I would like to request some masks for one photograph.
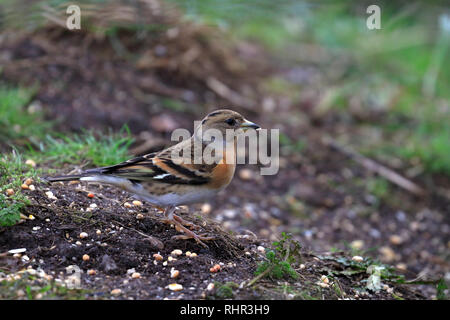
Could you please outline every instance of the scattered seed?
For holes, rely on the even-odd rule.
[[[156,254],[153,254],[153,258],[158,261],[162,261],[163,260],[163,256],[158,253],[154,253]]]
[[[96,270],[92,269],[89,269],[87,272],[88,275],[96,275],[97,271],[96,273]]]
[[[21,187],[21,189],[26,190],[30,189],[28,188],[30,187],[26,184],[22,184]]]
[[[175,261],[178,259],[171,257],[173,256],[169,256],[168,259],[169,262]]]
[[[265,253],[265,248],[262,246],[258,246],[257,249],[260,253]]]
[[[88,234],[86,232],[82,232],[79,234],[79,238],[83,239],[88,237]]]
[[[180,272],[178,270],[172,269],[171,272],[171,276],[169,277],[173,278],[177,278],[178,277]]]
[[[137,272],[133,272],[135,273],[132,273],[131,277],[134,279],[136,279],[141,278],[141,274]]]
[[[121,289],[114,289],[111,291],[111,295],[112,295],[116,296],[121,294],[122,293]]]
[[[253,172],[251,170],[247,169],[241,169],[239,172],[239,177],[243,180],[248,180],[252,179],[253,175]]]
[[[101,233],[101,230],[97,229],[96,232],[97,235],[101,235],[102,231]]]
[[[327,276],[323,275],[321,277],[321,281],[324,283],[329,284],[329,280]]]
[[[395,245],[400,245],[403,241],[402,237],[398,235],[391,235],[389,239],[392,244]]]
[[[172,251],[171,254],[171,255],[175,255],[178,256],[182,255],[182,250],[178,249],[176,249]]]
[[[8,251],[8,253],[13,254],[22,253],[26,251],[28,249],[24,248],[20,248],[18,249],[13,249]]]
[[[33,185],[29,185],[29,190],[34,191],[35,190],[35,186]]]
[[[220,271],[221,267],[219,264],[215,264],[211,269],[210,267],[210,272],[215,273],[219,271]]]
[[[8,196],[12,196],[14,194],[14,190],[12,189],[8,189],[7,188],[6,193]]]
[[[141,201],[135,200],[131,203],[135,206],[142,206],[143,205]]]
[[[350,245],[351,247],[358,250],[363,248],[364,246],[364,241],[362,240],[355,240],[350,243]]]
[[[357,262],[361,262],[365,259],[363,257],[359,256],[353,256],[352,259],[353,261]]]
[[[184,288],[183,287],[181,284],[172,283],[174,284],[169,284],[168,286],[169,290],[174,291],[180,291]]]
[[[25,184],[29,186],[30,185],[33,183],[33,179],[29,178],[27,178],[24,183]]]
[[[211,212],[212,208],[212,206],[208,203],[204,203],[201,208],[201,212],[204,214],[209,214]]]
[[[49,191],[45,192],[45,193],[49,199],[56,200],[57,200],[57,199],[52,192],[53,191]]]
[[[33,231],[37,231],[42,227],[38,226],[36,226],[32,228]]]
[[[407,269],[407,265],[404,263],[398,263],[396,266],[396,268],[402,271],[406,271]]]
[[[85,253],[82,257],[83,262],[84,261],[88,261],[90,258],[90,256],[86,254]]]
[[[209,291],[213,290],[215,286],[214,283],[209,283],[206,289],[208,291]]]
[[[94,198],[94,194],[93,193],[89,193],[88,192],[87,197],[92,198]]]
[[[123,207],[130,208],[133,206],[128,202],[125,202],[123,205],[125,206]]]
[[[144,219],[144,215],[139,213],[139,214],[136,215],[136,219],[140,220]]]
[[[190,258],[194,258],[198,256],[197,255],[196,253],[191,253]]]
[[[25,164],[30,166],[32,167],[36,167],[36,162],[31,159],[27,159],[25,162]]]
[[[300,264],[300,269],[305,269],[306,265],[305,267],[305,264]]]

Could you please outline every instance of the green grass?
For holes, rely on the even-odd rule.
[[[30,203],[26,196],[22,191],[21,186],[26,178],[32,178],[34,182],[39,182],[38,172],[31,167],[25,164],[21,155],[14,151],[12,154],[2,156],[0,159],[0,226],[10,226],[16,224],[20,219],[20,214],[26,206]],[[5,193],[8,188],[14,190],[14,194],[9,196]]]
[[[34,89],[16,88],[12,87],[0,86],[0,139],[2,143],[11,144],[23,144],[27,141],[36,141],[44,136],[45,136],[46,130],[52,125],[48,122],[44,122],[42,113],[40,111],[28,106],[34,93]]]
[[[116,164],[126,160],[130,157],[128,150],[129,147],[134,141],[126,127],[118,133],[111,133],[107,135],[97,135],[92,132],[86,132],[80,135],[66,136],[61,134],[56,137],[48,136],[40,145],[38,150],[31,149],[30,156],[38,162],[50,162],[55,165],[70,164],[80,164],[85,163],[96,166],[106,166]]]

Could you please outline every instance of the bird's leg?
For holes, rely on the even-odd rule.
[[[189,224],[193,224],[184,220],[178,216],[174,215],[175,206],[171,206],[165,209],[165,221],[169,222],[174,224],[177,231],[180,231],[184,233],[184,235],[179,235],[171,237],[174,239],[193,239],[202,246],[209,247],[201,241],[214,240],[214,237],[210,237],[203,235],[198,235],[185,227],[181,221],[186,222]]]

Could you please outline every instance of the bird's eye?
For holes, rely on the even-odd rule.
[[[228,125],[233,126],[236,124],[236,120],[232,118],[230,118],[224,121],[228,124]]]

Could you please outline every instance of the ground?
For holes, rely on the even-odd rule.
[[[280,171],[274,176],[260,176],[259,165],[240,166],[231,185],[210,202],[179,209],[184,219],[198,222],[207,233],[218,237],[205,248],[191,240],[173,240],[176,230],[160,221],[162,213],[145,202],[140,206],[132,205],[132,196],[116,189],[90,184],[47,184],[36,177],[35,190],[14,190],[26,195],[30,201],[19,224],[0,228],[0,298],[156,299],[425,299],[445,297],[445,276],[449,269],[448,255],[450,227],[447,214],[450,207],[448,193],[437,191],[449,189],[450,181],[446,175],[423,173],[414,176],[414,182],[426,189],[426,194],[419,196],[392,183],[363,166],[353,158],[324,142],[326,138],[341,136],[340,141],[358,143],[363,135],[374,134],[364,124],[371,117],[382,118],[384,114],[355,112],[318,111],[319,98],[313,94],[317,86],[308,79],[316,79],[322,71],[312,65],[285,66],[279,57],[271,56],[257,44],[248,43],[226,47],[212,30],[188,24],[178,29],[163,17],[160,23],[168,25],[154,37],[141,41],[134,38],[136,30],[128,29],[102,34],[69,31],[52,27],[39,29],[33,33],[9,34],[1,39],[2,83],[35,88],[29,105],[43,111],[44,119],[53,121],[53,130],[69,134],[87,128],[105,132],[110,128],[117,132],[126,122],[135,141],[130,150],[131,155],[154,151],[171,144],[169,133],[180,126],[192,130],[192,123],[209,111],[222,107],[232,107],[263,127],[281,129]],[[285,233],[293,236],[287,246],[300,245],[300,251],[288,255],[296,276],[269,274],[249,286],[270,251],[277,252],[273,242],[282,240]],[[41,177],[50,174],[74,172],[85,166],[93,166],[93,162],[62,163],[44,159],[36,164]],[[405,176],[414,166],[395,157],[375,159]],[[369,279],[373,279],[373,266],[380,267],[381,286],[375,290],[367,289]],[[73,288],[73,270],[81,270],[81,286]],[[26,142],[20,137],[13,142],[24,147],[28,143],[38,149],[40,143]],[[168,286],[173,283],[182,284],[182,291],[171,291]],[[267,79],[282,79],[282,89],[275,83],[268,84]],[[388,139],[382,130],[375,133],[379,140]],[[13,254],[7,250],[26,248],[25,252]],[[176,278],[171,278],[172,267],[180,272]],[[1,150],[9,151],[9,144],[0,144]],[[221,266],[217,273],[210,270],[217,263]],[[177,249],[183,251],[181,256],[170,254]],[[157,252],[164,258],[154,263]],[[186,256],[188,251],[196,253],[198,257]],[[298,92],[302,92],[301,99],[294,98]],[[86,238],[79,238],[82,232],[88,233]]]

